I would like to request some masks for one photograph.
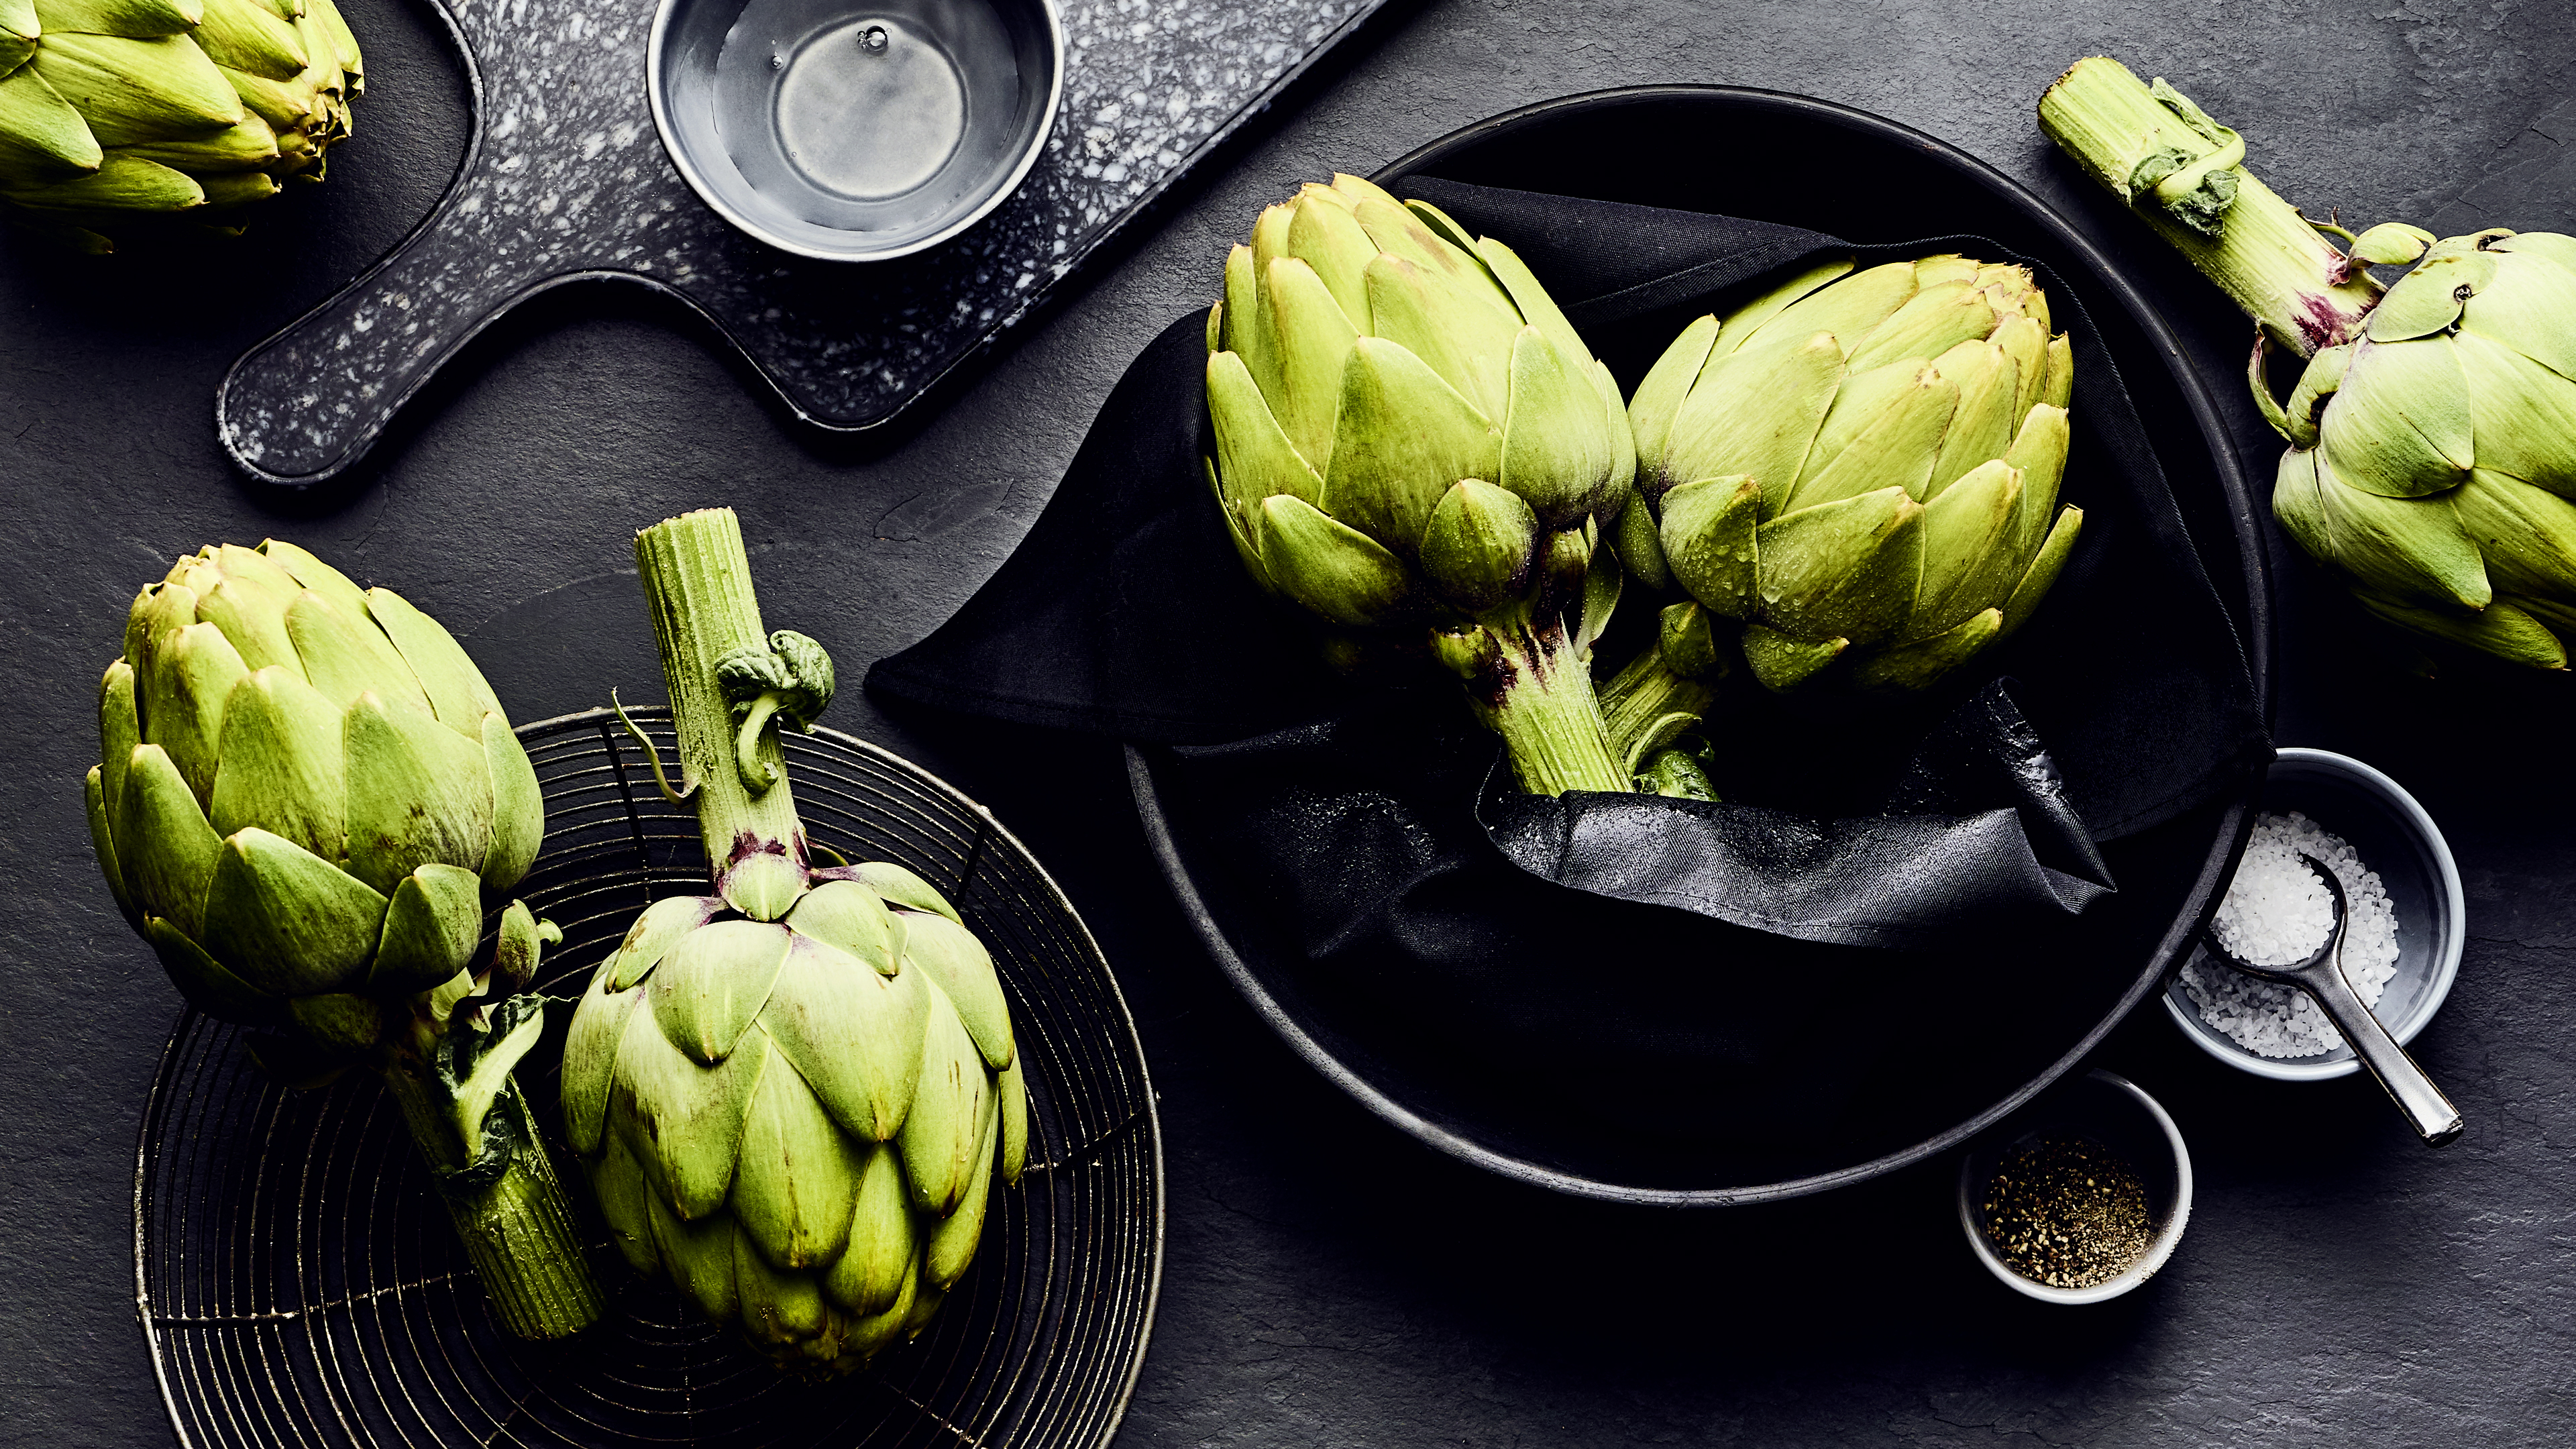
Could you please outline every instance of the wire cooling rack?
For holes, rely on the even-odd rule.
[[[181,1017],[152,1086],[141,1133],[136,1188],[137,1313],[182,1446],[829,1446],[1065,1449],[1105,1444],[1116,1431],[1144,1355],[1160,1277],[1163,1203],[1159,1132],[1141,1048],[1105,959],[1062,892],[1021,845],[977,804],[909,762],[845,734],[785,737],[792,784],[810,837],[853,860],[895,860],[944,889],[996,958],[1014,1018],[1031,1103],[1031,1161],[1018,1188],[999,1191],[974,1264],[925,1334],[859,1374],[823,1385],[783,1376],[663,1285],[634,1278],[612,1249],[594,1252],[611,1305],[602,1323],[565,1344],[528,1345],[498,1327],[394,1108],[371,1078],[298,1093],[271,1084],[247,1059],[236,1028],[190,1011]],[[640,751],[606,710],[532,724],[519,731],[546,792],[549,834],[520,895],[566,933],[540,969],[538,987],[565,1000],[517,1077],[551,1131],[567,1005],[649,900],[707,889],[695,822],[660,798]],[[668,758],[674,749],[666,711],[635,711]],[[567,1153],[557,1163],[590,1212]]]

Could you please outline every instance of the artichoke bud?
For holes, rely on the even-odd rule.
[[[1453,485],[1435,506],[1421,543],[1421,568],[1443,600],[1472,615],[1481,615],[1525,595],[1539,538],[1539,519],[1522,497],[1493,485],[1468,478]]]
[[[1440,663],[1461,678],[1472,681],[1489,679],[1503,664],[1500,647],[1489,631],[1481,627],[1470,627],[1435,630],[1432,635],[1432,651]]]
[[[1677,744],[1657,749],[1648,755],[1637,777],[1640,792],[1668,797],[1713,802],[1721,799],[1700,757],[1687,748]],[[1703,742],[1700,749],[1705,750],[1709,747]]]

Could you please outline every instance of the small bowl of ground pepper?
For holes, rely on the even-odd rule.
[[[2161,1269],[2182,1237],[2191,1208],[2193,1177],[2188,1151],[2172,1119],[2152,1097],[2120,1076],[2094,1069],[2029,1109],[1970,1149],[1961,1164],[1957,1210],[1973,1252],[1999,1280],[2029,1297],[2062,1305],[2098,1302],[2129,1292]]]

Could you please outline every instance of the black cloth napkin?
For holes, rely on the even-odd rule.
[[[1314,956],[1359,951],[1398,973],[1436,956],[1473,975],[1453,946],[1527,919],[1532,875],[1602,902],[1634,925],[1639,901],[1778,935],[1842,945],[1952,947],[1999,922],[2077,912],[2113,884],[2094,845],[2152,827],[2238,784],[2265,743],[2241,649],[2201,566],[2121,378],[2072,290],[2041,268],[2057,328],[2072,334],[2078,368],[2065,499],[2087,510],[2083,539],[2048,601],[2024,631],[1967,677],[1923,700],[1871,705],[1747,694],[1711,722],[1724,805],[1593,795],[1535,802],[1490,783],[1496,745],[1465,719],[1455,688],[1357,685],[1323,668],[1310,622],[1264,597],[1244,574],[1204,480],[1203,313],[1178,320],[1140,355],[1108,399],[1057,492],[1014,555],[948,624],[869,672],[877,695],[1007,720],[1174,746],[1193,809],[1239,875],[1270,883]],[[1868,249],[1774,223],[1414,178],[1403,189],[1516,248],[1627,387],[1690,317],[1724,307],[1788,265],[1845,253],[1862,265],[1944,251],[2018,261],[2005,247],[1971,236]],[[1614,661],[1640,645],[1654,607],[1635,592],[1601,648]],[[1499,919],[1462,933],[1462,902],[1481,899]]]

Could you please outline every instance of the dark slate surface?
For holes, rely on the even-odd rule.
[[[94,875],[75,784],[92,755],[91,693],[134,585],[198,542],[283,532],[405,592],[467,635],[520,719],[591,706],[615,683],[649,697],[654,667],[625,552],[633,526],[719,500],[742,509],[771,619],[825,639],[849,668],[919,637],[987,575],[1027,525],[1125,360],[1170,318],[1211,296],[1219,247],[1266,201],[1328,168],[1366,169],[1488,112],[1568,91],[1646,80],[1731,81],[1855,102],[1956,140],[2064,204],[2166,294],[2255,459],[2274,448],[2231,388],[2246,329],[2046,152],[2027,107],[2065,61],[2101,49],[2167,75],[2253,138],[2253,161],[2288,195],[2347,217],[2576,228],[2576,15],[2478,0],[2331,0],[2218,7],[2186,0],[2075,8],[2039,0],[1875,6],[1630,0],[1594,7],[1432,0],[1176,207],[1163,227],[895,449],[863,459],[786,430],[699,335],[654,308],[601,295],[564,299],[478,348],[371,477],[317,499],[261,494],[226,472],[207,414],[229,360],[378,257],[436,201],[464,144],[456,75],[430,22],[388,0],[353,0],[373,89],[331,185],[283,204],[243,245],[158,270],[60,259],[0,240],[0,467],[16,564],[0,573],[0,666],[16,687],[0,741],[19,792],[0,860],[18,921],[1,948],[0,1446],[157,1446],[171,1442],[132,1313],[131,1168],[136,1116],[177,1002]],[[885,719],[848,694],[836,722],[921,757],[985,800],[1056,869],[1118,964],[1159,1078],[1170,1168],[1169,1258],[1159,1327],[1123,1442],[1139,1446],[1786,1444],[2564,1444],[2576,1422],[2576,1198],[2566,1161],[2576,1136],[2568,951],[2576,942],[2576,778],[2565,691],[2408,683],[2381,655],[2336,643],[2331,600],[2285,572],[2283,741],[2345,749],[2392,771],[2448,829],[2468,882],[2472,938],[2456,992],[2417,1050],[2469,1115],[2468,1137],[2440,1156],[2421,1150],[2367,1082],[2269,1086],[2206,1062],[2161,1017],[2141,1015],[2105,1055],[2167,1102],[2195,1146],[2201,1191],[2188,1239],[2163,1277],[2121,1303],[2071,1314],[2023,1303],[1984,1277],[1959,1240],[1938,1169],[1836,1199],[1707,1217],[1621,1213],[1500,1188],[1407,1144],[1303,1073],[1218,982],[1151,873],[1111,750]],[[1677,137],[1674,164],[1724,165],[1724,138]]]

